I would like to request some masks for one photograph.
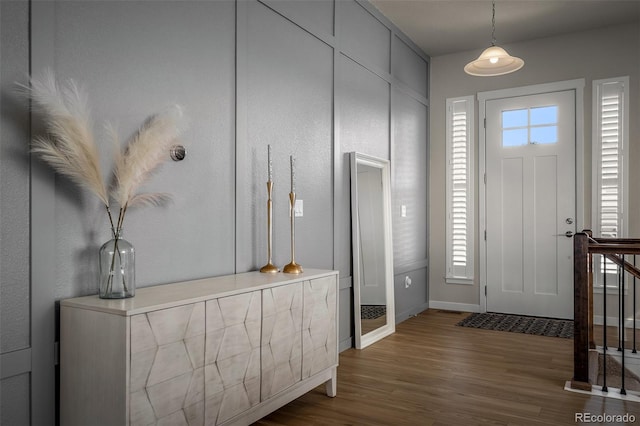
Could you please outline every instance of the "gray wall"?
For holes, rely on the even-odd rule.
[[[29,424],[29,391],[33,407],[32,424],[52,422],[54,385],[55,300],[98,292],[96,251],[109,237],[107,219],[97,200],[34,160],[30,164],[26,151],[30,124],[26,106],[14,107],[13,82],[50,66],[61,79],[74,78],[88,90],[105,170],[111,170],[110,149],[101,132],[101,122],[115,122],[123,138],[131,134],[146,116],[171,103],[184,104],[192,124],[182,140],[188,151],[185,161],[167,163],[144,189],[173,193],[173,202],[167,206],[130,211],[125,223],[125,236],[137,249],[137,285],[141,287],[175,281],[254,270],[266,263],[265,194],[267,145],[272,144],[274,161],[274,263],[281,266],[290,260],[288,216],[289,154],[296,155],[298,198],[304,200],[304,215],[296,221],[296,260],[305,267],[340,270],[340,348],[352,346],[350,207],[348,152],[355,150],[391,160],[396,282],[411,274],[413,286],[396,290],[398,321],[427,307],[427,83],[428,59],[368,3],[352,0],[260,1],[254,0],[155,2],[139,1],[33,2],[30,22],[26,1],[2,2],[2,169],[0,193],[2,220],[2,359],[3,363],[2,400],[2,424]],[[32,355],[30,366],[5,368],[15,349]],[[18,261],[5,266],[5,252],[14,246],[32,255],[12,254]],[[408,205],[408,217],[400,219],[401,204]],[[32,317],[27,316],[30,290]]]
[[[446,98],[473,95],[478,92],[583,78],[585,79],[584,98],[584,162],[583,166],[585,183],[584,192],[585,227],[591,227],[591,176],[592,80],[629,75],[630,79],[630,198],[630,237],[640,235],[640,217],[632,212],[640,211],[640,186],[633,184],[640,179],[640,169],[632,166],[640,160],[640,125],[637,119],[640,113],[640,24],[635,23],[502,46],[511,54],[525,59],[525,68],[512,74],[488,78],[467,76],[463,70],[464,65],[477,57],[480,52],[474,51],[434,57],[431,62],[431,78],[435,83],[431,92],[430,131],[429,175],[430,189],[430,263],[429,286],[431,301],[447,304],[454,309],[457,303],[463,309],[480,305],[480,291],[478,280],[478,237],[476,237],[476,277],[474,285],[445,284],[445,185],[445,126]],[[477,235],[482,231],[478,224],[478,181],[476,177],[476,223]],[[474,161],[478,161],[477,135]],[[478,124],[476,103],[476,129]]]
[[[28,43],[28,4],[24,2],[9,2],[1,1],[0,6],[0,210],[0,415],[0,424],[15,425],[28,423],[30,418],[29,390],[30,382],[29,366],[31,354],[29,264],[29,253],[30,201],[28,196],[30,183],[28,149],[25,141],[29,139],[28,113],[24,107],[12,99],[13,85],[15,81],[25,82],[29,66]]]

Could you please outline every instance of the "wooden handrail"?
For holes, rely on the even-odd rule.
[[[640,270],[633,265],[628,262],[629,261],[624,260],[620,257],[614,255],[606,254],[606,258],[610,260],[620,267],[623,267],[625,271],[637,278],[640,279]]]
[[[598,243],[589,244],[589,252],[592,254],[640,254],[640,245],[619,245],[607,243],[608,244]]]
[[[589,380],[589,349],[595,347],[593,339],[593,254],[601,254],[635,277],[640,279],[640,269],[625,260],[623,255],[633,255],[640,254],[640,239],[593,238],[590,231],[586,230],[574,235],[574,375],[571,381],[571,386],[576,389],[591,390],[591,384]]]
[[[589,254],[601,254],[632,275],[640,280],[640,270],[617,255],[640,254],[640,239],[623,239],[601,238],[594,238],[589,235]],[[624,246],[624,251],[621,252],[620,246]]]
[[[605,243],[609,242],[617,244],[640,244],[640,239],[622,238],[618,238],[598,237],[590,237],[590,240],[599,243]]]

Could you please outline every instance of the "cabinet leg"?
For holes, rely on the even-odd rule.
[[[328,380],[325,385],[326,386],[326,390],[327,396],[331,397],[335,397],[337,394],[337,368],[333,368],[331,371],[331,379]]]

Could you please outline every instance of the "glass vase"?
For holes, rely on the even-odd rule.
[[[99,251],[100,277],[99,297],[106,299],[117,299],[133,297],[135,294],[135,252],[134,248],[127,240],[123,239],[120,233],[116,237],[103,244]]]

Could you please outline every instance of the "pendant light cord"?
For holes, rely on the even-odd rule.
[[[492,46],[495,46],[496,44],[495,31],[495,1],[493,1],[492,4]]]

